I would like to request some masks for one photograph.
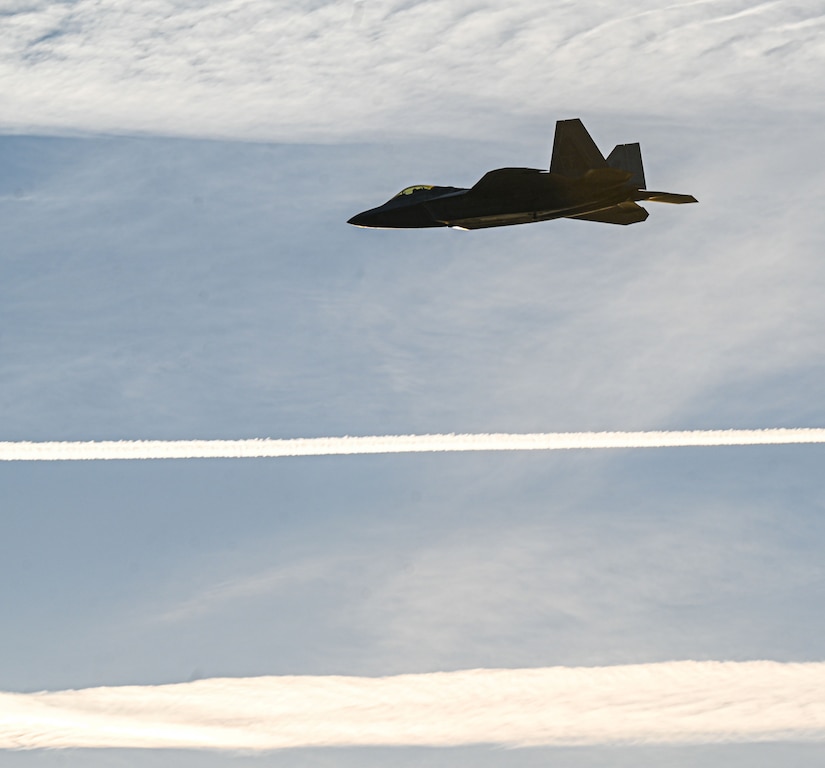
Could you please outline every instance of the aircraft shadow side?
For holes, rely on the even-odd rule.
[[[617,145],[605,159],[579,119],[557,121],[549,172],[530,168],[505,168],[489,171],[470,189],[447,186],[417,185],[406,188],[384,204],[353,216],[347,223],[367,228],[402,228],[449,227],[469,230],[566,218],[624,225],[645,221],[649,214],[638,202],[645,201],[678,204],[698,202],[692,195],[647,191],[639,143]]]

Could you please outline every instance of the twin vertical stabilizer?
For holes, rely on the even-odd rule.
[[[606,210],[570,217],[612,223],[626,224],[644,220],[647,214],[632,201],[645,201],[679,204],[698,202],[692,195],[646,191],[646,183],[639,143],[618,144],[605,159],[580,119],[557,121],[550,169],[550,173],[572,178],[579,178],[596,169],[612,168],[629,173],[628,186],[637,190],[633,197],[626,202]]]
[[[573,178],[581,177],[590,170],[610,167],[631,173],[630,184],[642,189],[646,186],[639,143],[617,145],[606,160],[579,118],[557,121],[550,167],[551,173]]]

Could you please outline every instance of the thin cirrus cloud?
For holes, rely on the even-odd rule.
[[[651,664],[587,668],[485,669],[377,678],[334,676],[302,676],[209,679],[175,685],[114,687],[26,694],[0,693],[0,747],[9,749],[101,747],[166,748],[260,751],[309,746],[449,746],[493,744],[509,747],[618,744],[676,744],[825,739],[825,663],[809,663],[681,661]]]
[[[647,0],[628,6],[614,3],[558,4],[551,8],[526,0],[480,9],[471,3],[417,2],[294,2],[275,6],[256,0],[224,0],[207,4],[160,2],[124,6],[111,0],[65,3],[35,0],[14,5],[4,17],[0,58],[4,127],[18,129],[141,132],[270,139],[355,136],[378,131],[478,133],[486,121],[467,121],[468,113],[545,114],[565,105],[623,111],[632,98],[634,110],[662,114],[692,112],[697,101],[727,106],[731,82],[747,79],[749,100],[776,108],[822,93],[820,81],[808,75],[823,63],[823,9],[804,1],[754,3],[750,0],[704,0],[666,5]],[[621,87],[617,87],[614,72],[622,72]]]

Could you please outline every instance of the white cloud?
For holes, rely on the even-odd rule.
[[[684,662],[589,668],[488,669],[379,678],[332,677],[275,677],[202,680],[185,684],[92,689],[30,694],[0,693],[0,747],[7,749],[36,748],[118,747],[265,750],[307,746],[403,745],[436,746],[498,744],[510,747],[634,743],[705,743],[825,739],[825,663],[787,664],[768,662]]]
[[[330,138],[380,133],[437,133],[489,135],[491,127],[509,123],[507,115],[556,114],[560,109],[645,112],[690,114],[698,103],[725,106],[733,83],[753,102],[785,108],[823,96],[821,81],[808,75],[825,61],[822,6],[803,0],[755,4],[750,0],[719,0],[665,5],[654,0],[627,5],[599,1],[538,4],[531,1],[477,3],[387,0],[377,2],[221,0],[203,5],[163,0],[126,5],[109,0],[65,3],[36,0],[15,6],[0,20],[0,75],[4,82],[2,127],[13,129],[115,131],[278,139]]]

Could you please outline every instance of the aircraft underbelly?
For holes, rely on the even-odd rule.
[[[568,201],[540,199],[534,197],[518,196],[494,200],[467,196],[450,200],[436,201],[425,204],[434,220],[453,226],[469,229],[525,223],[557,217],[563,215],[562,211],[569,207]]]
[[[473,215],[465,215],[443,216],[439,216],[435,210],[431,212],[434,218],[448,226],[466,229],[476,229],[544,221],[591,213],[606,209],[616,205],[617,201],[614,197],[596,201],[591,200],[586,203],[570,204],[548,208],[524,209],[516,211],[486,211]]]
[[[467,229],[474,229],[499,226],[503,226],[549,220],[562,217],[563,213],[553,212],[520,212],[516,213],[482,216],[459,219],[455,219],[445,222],[447,225]]]

